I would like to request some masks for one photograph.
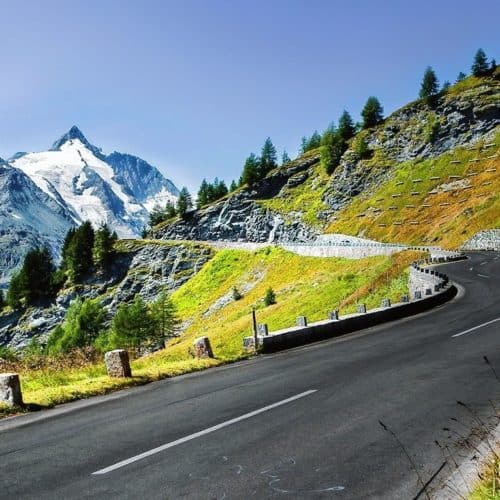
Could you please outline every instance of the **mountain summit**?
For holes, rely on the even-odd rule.
[[[101,148],[96,147],[89,142],[81,130],[75,125],[74,125],[64,134],[56,141],[55,141],[49,151],[56,151],[60,150],[63,145],[69,142],[76,140],[80,142],[97,156],[102,156],[102,152]]]

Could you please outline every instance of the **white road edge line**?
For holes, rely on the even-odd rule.
[[[127,459],[92,473],[92,475],[102,475],[113,471],[168,449],[181,444],[216,431],[244,420],[289,403],[317,392],[317,389],[312,389],[283,400],[224,422],[165,444]]]
[[[500,318],[497,318],[479,325],[459,333],[452,335],[452,338],[459,337],[466,334],[476,330],[485,326],[489,325],[498,321],[500,321]]]

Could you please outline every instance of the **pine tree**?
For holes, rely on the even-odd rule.
[[[168,201],[166,205],[165,213],[167,220],[172,218],[176,216],[177,214],[176,209],[174,205],[171,201]]]
[[[102,330],[103,332],[106,313],[100,301],[96,299],[84,299],[78,298],[73,301],[68,309],[63,324],[53,330],[48,339],[47,346],[50,353],[68,352],[74,349],[92,345],[97,339]]]
[[[276,149],[271,140],[269,136],[262,147],[260,161],[258,172],[259,178],[263,178],[272,170],[277,167],[277,154]]]
[[[111,323],[111,328],[109,338],[109,348],[133,348],[137,349],[155,339],[159,328],[158,316],[152,312],[140,295],[136,295],[134,301],[130,304],[122,304],[118,309]]]
[[[12,276],[7,297],[10,305],[15,308],[19,307],[23,300],[28,304],[33,304],[43,299],[51,297],[53,293],[52,280],[52,276],[55,270],[51,255],[47,247],[31,249],[26,255],[20,270]]]
[[[259,160],[253,152],[247,159],[244,166],[241,178],[242,184],[246,184],[251,187],[255,184],[259,178],[259,164],[260,164]]]
[[[81,281],[91,270],[93,266],[93,251],[95,234],[92,226],[89,221],[85,221],[82,225],[75,230],[66,250],[65,263],[65,268],[68,270],[71,280],[76,283]]]
[[[7,294],[7,301],[8,305],[15,309],[19,309],[22,305],[26,292],[26,277],[21,271],[17,271],[19,272],[14,273],[11,277]]]
[[[421,84],[421,88],[418,96],[428,103],[431,103],[435,97],[438,93],[439,89],[439,83],[436,75],[433,69],[429,65],[425,70],[423,79]]]
[[[466,74],[462,72],[458,72],[460,73],[458,74],[456,79],[456,83],[458,83],[462,81],[466,78]]]
[[[355,135],[356,131],[352,118],[348,112],[345,109],[339,119],[339,122],[337,132],[341,139],[346,142],[350,139]]]
[[[342,156],[346,149],[346,144],[341,137],[338,131],[334,126],[330,126],[323,135],[321,144],[320,155],[320,161],[322,167],[328,175],[331,175],[340,162]]]
[[[64,267],[64,263],[66,258],[69,246],[74,235],[76,231],[76,228],[70,228],[66,234],[63,244],[61,253],[62,255],[62,267]]]
[[[148,340],[154,343],[159,347],[164,343],[167,338],[175,336],[180,323],[177,314],[175,306],[168,292],[164,291],[152,305],[152,313],[156,320],[158,327],[152,336]]]
[[[192,199],[190,194],[186,187],[183,187],[180,192],[179,197],[177,203],[177,210],[180,216],[184,218],[189,210],[192,208]]]
[[[198,209],[208,204],[208,182],[204,178],[197,193],[197,207]]]
[[[383,119],[383,109],[378,99],[374,96],[370,96],[367,100],[365,105],[361,113],[363,120],[362,127],[366,129],[375,126],[380,123]]]
[[[235,180],[232,180],[230,186],[229,190],[230,192],[234,192],[238,187],[238,185]]]
[[[476,53],[474,59],[471,69],[474,76],[479,77],[486,76],[489,72],[489,68],[486,55],[484,51],[480,48]]]
[[[319,131],[315,130],[309,140],[308,146],[308,150],[314,149],[319,147],[321,144],[321,135],[317,132]]]
[[[158,203],[156,203],[149,214],[149,225],[151,228],[159,224],[165,220],[165,212]]]
[[[495,59],[492,59],[490,64],[490,68],[489,73],[492,74],[496,71],[497,64]]]
[[[442,86],[441,91],[442,93],[446,93],[451,86],[451,83],[447,80],[445,80]]]
[[[303,136],[301,140],[300,153],[303,154],[308,151],[309,141],[309,139],[305,136]]]
[[[282,156],[282,166],[284,166],[288,165],[291,161],[291,160],[286,150],[284,150]]]
[[[95,266],[100,270],[103,271],[107,270],[111,262],[113,254],[113,247],[117,238],[116,233],[112,234],[107,224],[102,224],[95,234],[93,250],[93,257]]]

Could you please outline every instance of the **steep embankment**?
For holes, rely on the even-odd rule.
[[[393,169],[390,179],[354,198],[349,205],[339,211],[335,220],[327,227],[327,232],[337,232],[360,235],[379,240],[415,244],[436,244],[448,248],[456,248],[481,230],[500,227],[500,132],[490,140],[482,140],[467,148],[457,148],[435,158],[405,162]]]
[[[121,240],[116,243],[116,252],[113,265],[107,274],[90,277],[81,285],[67,286],[61,290],[55,300],[44,307],[31,307],[23,311],[0,314],[0,346],[5,345],[17,348],[25,347],[32,338],[36,338],[43,343],[54,327],[62,322],[72,300],[76,298],[99,298],[106,309],[109,321],[121,303],[130,302],[137,293],[150,303],[164,290],[171,292],[179,288],[201,269],[206,262],[214,255],[214,251],[206,245],[189,242],[170,242],[135,240]]]
[[[320,149],[312,150],[286,166],[276,169],[252,188],[244,187],[224,199],[191,214],[184,220],[176,219],[154,229],[154,237],[166,239],[215,239],[261,241],[308,241],[325,231],[334,231],[384,240],[411,243],[432,242],[455,248],[480,230],[498,227],[498,204],[499,178],[497,173],[500,117],[500,69],[493,77],[483,78],[470,77],[447,90],[432,106],[420,101],[413,102],[393,113],[378,126],[359,132],[352,141],[332,175],[328,176],[320,164]],[[360,155],[360,142],[367,146],[368,154]]]
[[[232,359],[242,354],[242,339],[251,333],[251,308],[255,306],[258,322],[269,324],[270,331],[294,325],[298,315],[305,315],[312,321],[327,318],[330,311],[338,308],[343,312],[353,312],[357,301],[364,300],[370,306],[378,306],[383,297],[389,297],[394,301],[408,290],[407,265],[419,255],[415,252],[405,252],[388,257],[383,256],[354,260],[335,258],[302,257],[278,248],[268,248],[255,252],[237,250],[222,250],[195,276],[173,294],[173,300],[184,323],[185,330],[182,337],[157,356],[174,356],[183,353],[192,346],[193,339],[202,335],[209,335],[216,356],[222,359]],[[265,307],[263,299],[269,286],[276,292],[276,304]],[[234,288],[242,297],[235,301]]]

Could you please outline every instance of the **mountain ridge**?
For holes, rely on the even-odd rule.
[[[15,170],[3,171],[3,181],[4,201],[0,218],[3,235],[0,239],[0,249],[4,255],[0,263],[0,283],[6,284],[10,272],[19,265],[25,253],[34,246],[48,245],[57,260],[65,233],[71,227],[89,219],[96,227],[105,222],[122,237],[138,237],[147,223],[150,211],[158,203],[164,204],[168,201],[175,201],[179,193],[178,188],[155,167],[137,156],[116,152],[105,155],[100,148],[90,143],[78,126],[73,126],[46,151],[16,153],[8,162],[1,160],[0,165]],[[37,217],[34,211],[46,214],[47,222]],[[30,203],[22,203],[23,190]],[[58,229],[51,234],[50,224]],[[19,182],[12,182],[13,177]]]

